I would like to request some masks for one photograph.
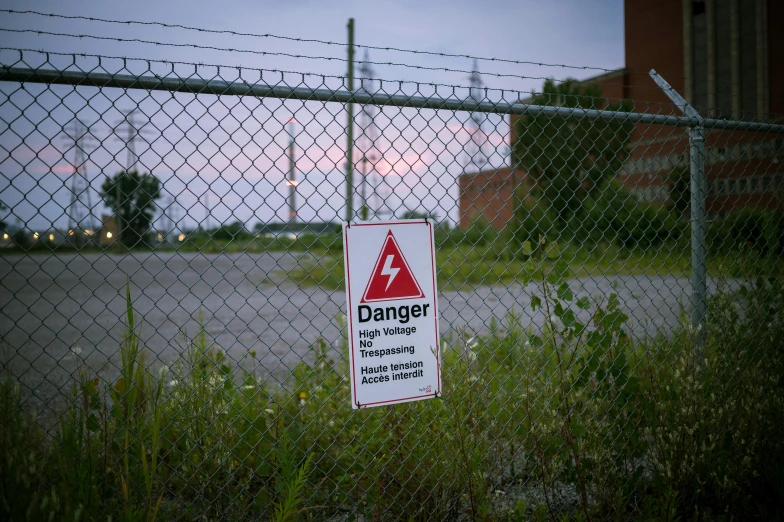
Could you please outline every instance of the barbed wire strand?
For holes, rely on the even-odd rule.
[[[300,59],[333,61],[347,63],[349,59],[341,57],[316,56],[273,51],[247,50],[249,49],[221,47],[200,44],[163,42],[136,38],[129,38],[55,32],[37,29],[17,29],[0,27],[1,32],[34,34],[79,39],[93,39],[101,41],[112,41],[120,43],[137,43],[158,46],[181,48],[189,48],[234,53],[243,53],[261,56],[280,56],[288,58]],[[354,60],[354,63],[393,67],[401,67],[410,69],[441,72],[456,73],[468,76],[476,72],[469,70],[406,64],[402,63],[359,60]],[[481,72],[482,76],[487,76],[501,78],[524,79],[539,79],[537,78],[517,74],[486,72]]]
[[[0,32],[33,34],[80,39],[95,39],[101,41],[114,41],[120,43],[137,43],[168,47],[201,49],[232,53],[236,52],[262,56],[280,56],[289,58],[300,59],[335,61],[343,63],[348,62],[347,58],[304,55],[290,53],[229,48],[189,43],[175,43],[133,38],[111,37],[86,34],[61,33],[57,32],[33,29],[17,29],[0,27]],[[354,63],[407,68],[411,69],[451,73],[457,73],[468,76],[474,73],[474,71],[441,67],[433,67],[392,62],[386,62],[355,60]],[[572,78],[560,79],[549,77],[526,76],[517,74],[482,72],[482,76],[488,76],[498,78],[508,78],[520,80],[554,80],[561,83]],[[658,87],[654,85],[648,86],[638,85],[641,89],[659,92]],[[595,83],[593,77],[585,80],[576,80],[582,84],[586,85]],[[624,85],[621,83],[602,83],[604,87]],[[460,89],[469,87],[464,85],[459,85]],[[532,90],[532,94],[536,92]]]
[[[0,9],[0,13],[33,15],[46,17],[126,25],[138,25],[157,26],[169,29],[180,29],[205,33],[258,38],[267,38],[306,43],[316,43],[324,45],[345,47],[347,44],[325,40],[284,36],[268,33],[250,33],[227,30],[217,30],[177,24],[170,24],[162,22],[147,22],[132,20],[116,20],[76,15],[65,15],[54,13],[47,13],[31,10]],[[617,70],[593,66],[581,66],[499,58],[493,57],[485,57],[454,53],[443,53],[428,51],[422,51],[402,48],[355,44],[355,47],[364,49],[452,58],[456,58],[521,65],[527,65],[563,68],[579,70],[591,70],[607,72],[613,72]]]
[[[114,41],[121,43],[138,43],[182,48],[186,47],[224,52],[235,52],[271,56],[280,56],[297,59],[302,59],[336,61],[346,63],[349,59],[340,57],[315,56],[280,52],[252,50],[240,48],[228,48],[189,43],[181,44],[132,38],[110,37],[86,34],[73,34],[33,29],[22,29],[0,28],[3,32],[27,33],[74,38],[78,39],[83,38]],[[21,14],[33,14],[39,16],[90,21],[128,25],[134,24],[151,25],[210,33],[263,38],[272,38],[300,42],[308,42],[345,47],[346,44],[322,40],[291,37],[269,34],[244,33],[228,30],[215,30],[158,22],[123,21],[81,16],[8,9],[0,9],[0,13]],[[590,66],[583,66],[494,58],[479,57],[467,55],[411,50],[391,47],[384,47],[354,44],[359,48],[456,58],[467,58],[492,62],[560,68],[601,71],[602,74],[577,81],[584,85],[594,83],[600,75],[622,72],[630,76],[648,77],[648,72],[630,71],[624,67],[612,69]],[[394,67],[401,67],[410,69],[471,75],[477,72],[472,70],[414,65],[390,61],[386,62],[355,59],[353,63]],[[500,78],[552,80],[559,82],[571,80],[575,78],[555,78],[551,76],[528,76],[516,74],[482,71],[480,75]],[[657,86],[635,84],[635,87],[656,92],[660,90]],[[602,82],[603,86],[623,86],[623,83],[610,83]],[[688,80],[688,77],[668,74],[668,77]],[[731,84],[731,80],[716,79],[716,83]]]
[[[0,46],[0,51],[6,51],[23,53],[27,52],[73,58],[79,57],[86,58],[94,58],[100,62],[102,59],[123,60],[162,64],[174,66],[179,65],[186,65],[196,67],[214,67],[220,69],[236,69],[240,71],[239,78],[243,70],[257,72],[261,75],[265,73],[288,74],[329,78],[345,82],[345,77],[341,75],[298,71],[273,68],[268,69],[255,67],[174,60],[141,58],[135,57],[111,55],[102,55],[87,53],[73,53],[27,48],[5,47]],[[404,80],[375,77],[368,79],[388,84],[398,84],[399,88],[403,85],[428,86],[434,88],[437,94],[439,88],[452,89],[470,89],[471,86],[409,80]],[[516,93],[518,102],[541,93],[539,91],[502,88],[484,87],[485,97],[489,99],[488,94],[494,92],[500,92],[503,100],[503,93]],[[524,76],[519,76],[516,78],[544,81],[553,79],[548,77]],[[670,102],[646,102],[649,106],[653,105],[661,107],[670,106],[675,107]],[[577,81],[582,85],[589,85],[591,81]],[[653,88],[640,86],[641,89],[658,91]],[[614,99],[601,96],[601,98]],[[23,55],[20,60],[24,60]]]

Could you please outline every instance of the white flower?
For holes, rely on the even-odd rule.
[[[255,385],[244,385],[242,388],[245,390],[255,389]]]
[[[269,409],[265,409],[264,412],[270,415],[274,415],[274,410],[267,408]]]
[[[334,427],[335,424],[334,420],[330,420],[328,423],[329,428],[330,427]]]
[[[299,401],[301,406],[304,407],[305,405],[305,401],[306,403],[305,399],[300,399],[300,401]]]
[[[468,355],[470,361],[473,362],[477,359],[477,356],[475,352],[469,350]]]
[[[70,348],[73,355],[78,356],[82,353],[82,349],[80,346],[76,345],[75,345]]]
[[[174,379],[170,381],[169,380],[168,386],[172,386],[171,387],[175,386],[179,384],[179,381],[175,379]]]

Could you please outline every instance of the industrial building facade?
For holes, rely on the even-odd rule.
[[[626,67],[581,81],[598,85],[608,103],[629,99],[636,112],[678,114],[666,96],[647,74],[654,68],[705,117],[779,122],[784,112],[784,34],[775,24],[784,19],[784,2],[772,0],[626,0],[624,6]],[[746,207],[774,208],[781,205],[781,192],[784,188],[784,137],[750,133],[708,130],[706,134],[706,168],[707,192],[706,207],[709,215],[720,215]],[[689,169],[688,139],[685,129],[663,129],[658,126],[637,124],[632,134],[628,160],[617,179],[642,201],[662,205],[671,204],[667,177],[674,168]],[[512,189],[506,185],[512,180],[526,180],[525,172],[501,169],[461,175],[459,196],[460,226],[466,227],[480,217],[501,229],[512,215]],[[510,146],[515,147],[516,117],[510,119]]]

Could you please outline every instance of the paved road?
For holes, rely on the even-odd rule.
[[[198,330],[198,317],[202,314],[208,335],[232,358],[239,361],[254,349],[257,354],[257,370],[283,379],[302,357],[308,357],[309,347],[320,337],[332,343],[341,337],[336,317],[345,307],[344,292],[299,287],[285,279],[285,272],[308,262],[306,254],[288,253],[205,255],[194,253],[152,253],[120,256],[98,254],[50,256],[0,257],[0,334],[5,343],[4,368],[23,375],[27,385],[40,390],[67,382],[77,365],[71,348],[80,347],[82,356],[93,369],[115,375],[119,366],[118,348],[124,331],[125,285],[130,281],[135,311],[142,320],[142,338],[151,356],[169,362],[176,359],[184,347],[184,331],[193,336]],[[687,279],[671,277],[624,276],[574,280],[571,285],[576,294],[599,298],[616,291],[630,319],[629,325],[636,337],[666,331],[678,323],[680,310],[687,304],[690,287]],[[538,290],[534,284],[525,289],[519,285],[480,288],[474,291],[442,292],[439,302],[442,331],[448,334],[463,326],[475,331],[487,331],[493,317],[502,320],[512,308],[523,314],[524,324],[542,325],[542,313],[530,313],[530,295]]]

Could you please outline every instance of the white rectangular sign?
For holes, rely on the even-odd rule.
[[[380,406],[437,397],[441,392],[435,255],[432,223],[424,220],[398,220],[400,221],[343,223],[344,260],[347,296],[347,308],[352,399],[352,408]]]

